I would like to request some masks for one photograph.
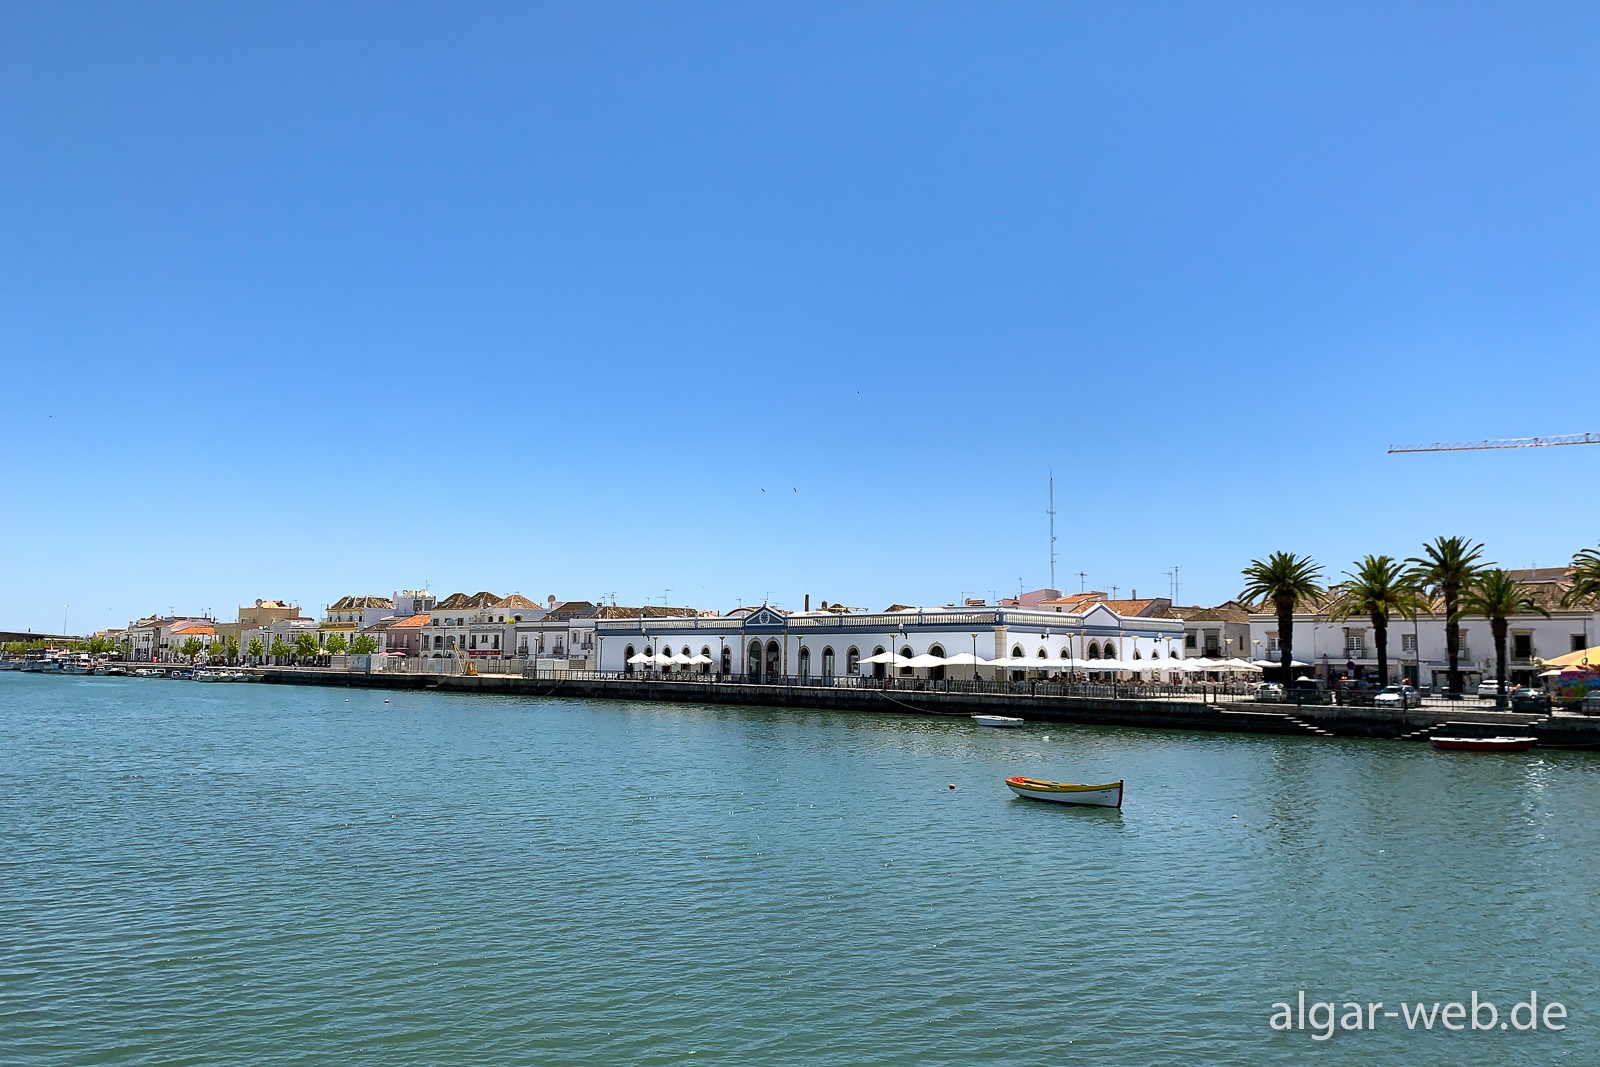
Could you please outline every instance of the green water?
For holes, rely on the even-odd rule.
[[[1035,726],[999,732],[955,720],[774,710],[470,697],[181,682],[26,676],[0,674],[0,1061],[9,1064],[503,1064],[1598,1063],[1599,757],[1590,753],[1446,754],[1413,745]],[[1306,989],[1311,1000],[1465,1000],[1473,989],[1506,1009],[1535,989],[1569,1009],[1564,1032],[1413,1032],[1397,1018],[1321,1041],[1268,1026],[1273,1004]],[[1011,798],[1000,779],[1014,773],[1079,781],[1128,780],[1124,810],[1074,809]]]

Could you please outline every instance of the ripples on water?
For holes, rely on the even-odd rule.
[[[1305,1062],[1600,1063],[1594,1028],[1599,762],[1591,753],[1455,756],[1412,745],[1041,727],[995,732],[954,720],[755,709],[499,699],[288,688],[0,675],[0,1061],[24,1065],[106,1063],[860,1064]],[[1323,1043],[1269,1031],[1270,1004],[1304,988],[1325,999],[1465,998],[1473,988],[1508,1004],[1535,987],[1573,1011],[1565,1035],[1415,1035],[1396,1025]],[[1125,811],[1062,808],[1011,798],[999,779],[1013,772],[1084,781],[1128,779]]]

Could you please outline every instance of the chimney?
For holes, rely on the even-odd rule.
[[[1129,591],[1131,594],[1130,599],[1138,600],[1136,588]]]
[[[810,597],[808,592],[804,598],[804,610],[809,613],[810,610]]]

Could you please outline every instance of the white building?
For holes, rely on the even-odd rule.
[[[891,649],[903,659],[924,654],[950,657],[967,651],[982,659],[1044,657],[1060,664],[1061,674],[1092,669],[1093,660],[1113,658],[1139,662],[1182,657],[1183,625],[1177,618],[1151,616],[1125,618],[1101,601],[1083,609],[982,607],[910,608],[869,613],[827,611],[789,612],[767,606],[707,617],[600,619],[594,624],[599,670],[632,673],[636,668],[627,661],[639,653],[709,657],[711,665],[685,669],[720,673],[760,682],[784,677],[822,684],[866,674],[882,677],[886,667],[862,662]],[[971,667],[917,669],[899,666],[899,674],[973,678]],[[991,678],[997,668],[978,668],[978,677]]]
[[[391,598],[374,595],[347,595],[328,606],[318,629],[319,645],[326,645],[328,639],[336,634],[344,636],[347,646],[361,630],[381,620],[395,615],[395,604]]]
[[[1335,622],[1328,618],[1326,597],[1294,616],[1292,651],[1295,661],[1308,664],[1307,671],[1327,684],[1344,677],[1358,677],[1385,685],[1408,679],[1420,686],[1446,687],[1448,670],[1443,612],[1420,614],[1415,621],[1394,617],[1388,623],[1388,679],[1378,679],[1375,634],[1370,618],[1359,616]],[[1593,646],[1600,637],[1595,607],[1563,608],[1559,602],[1569,585],[1564,567],[1509,571],[1550,615],[1526,614],[1508,619],[1507,680],[1519,684],[1538,684],[1539,661]],[[1495,652],[1489,619],[1469,616],[1460,620],[1459,666],[1468,689],[1495,673]],[[1278,659],[1281,653],[1277,616],[1269,611],[1249,614],[1253,658]]]
[[[240,657],[250,658],[249,647],[251,639],[260,640],[262,657],[270,657],[274,639],[281,639],[292,651],[300,634],[311,634],[315,638],[318,634],[318,621],[310,618],[285,618],[242,627],[240,638]]]

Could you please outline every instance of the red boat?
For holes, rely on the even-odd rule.
[[[1537,738],[1528,736],[1462,737],[1448,737],[1436,736],[1431,738],[1432,747],[1441,750],[1488,752],[1495,751],[1519,752],[1528,750],[1536,744]]]

